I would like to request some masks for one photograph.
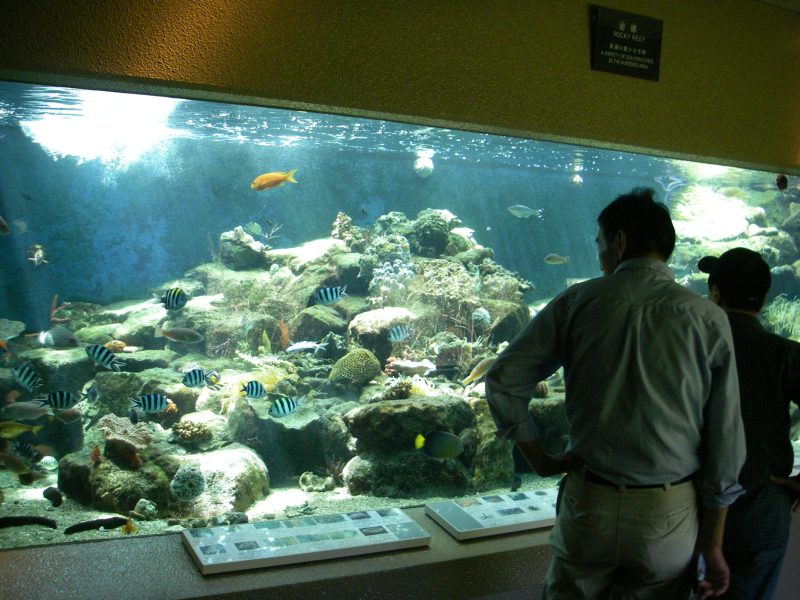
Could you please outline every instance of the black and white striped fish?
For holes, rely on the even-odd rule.
[[[220,377],[218,372],[213,370],[207,372],[200,368],[196,368],[186,372],[181,382],[187,387],[193,388],[207,386],[213,389],[218,389],[219,385]]]
[[[117,359],[113,353],[102,345],[98,344],[90,344],[85,349],[86,353],[93,362],[110,370],[120,372],[121,368],[126,364],[122,361]]]
[[[317,304],[328,305],[332,304],[338,301],[343,297],[347,295],[345,291],[347,286],[330,287],[323,287],[318,289],[315,294],[314,299]]]
[[[37,452],[29,443],[17,441],[16,440],[11,442],[12,451],[16,454],[24,459],[28,460],[32,460],[37,456]]]
[[[137,408],[149,413],[159,413],[164,411],[170,403],[164,395],[157,393],[150,393],[137,397],[139,398],[130,398],[131,408]]]
[[[55,410],[65,410],[73,407],[78,401],[74,394],[67,390],[58,390],[48,394],[47,398],[43,402],[50,406]]]
[[[273,417],[278,418],[284,417],[294,412],[302,403],[303,398],[293,397],[280,397],[273,402],[268,411],[268,414]]]
[[[188,302],[188,296],[181,288],[176,287],[168,290],[160,299],[164,306],[167,310],[177,310],[182,308]]]
[[[12,369],[12,373],[17,383],[27,391],[35,393],[37,389],[43,385],[43,382],[40,376],[26,363]]]
[[[257,399],[263,398],[266,394],[266,390],[263,385],[259,381],[251,380],[242,386],[240,392],[244,392],[248,398]]]
[[[410,333],[410,329],[408,325],[403,324],[399,324],[393,326],[389,329],[388,338],[390,342],[394,343],[398,343],[403,341],[407,339]]]

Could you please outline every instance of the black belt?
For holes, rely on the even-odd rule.
[[[662,484],[638,484],[624,485],[615,483],[605,479],[598,475],[587,469],[584,469],[583,473],[583,477],[585,481],[601,485],[618,488],[633,489],[652,489],[661,488],[667,486],[676,486],[691,481],[694,475],[690,475],[674,482]]]

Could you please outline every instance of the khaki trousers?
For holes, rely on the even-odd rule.
[[[566,475],[558,518],[550,538],[552,557],[545,583],[544,600],[623,599],[679,600],[689,598],[695,570],[691,563],[698,529],[698,507],[694,485],[690,482],[650,489],[626,489],[586,482],[580,473]]]

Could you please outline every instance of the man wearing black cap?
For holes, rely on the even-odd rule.
[[[740,387],[741,411],[746,433],[747,457],[738,479],[746,491],[728,510],[723,549],[731,571],[730,587],[724,598],[743,600],[772,598],[777,582],[789,535],[790,509],[800,486],[797,481],[788,479],[793,463],[793,452],[790,440],[790,402],[800,403],[800,344],[768,332],[762,326],[756,316],[763,306],[771,283],[770,269],[758,253],[740,247],[729,250],[718,257],[707,256],[699,261],[698,268],[708,274],[709,298],[727,311],[733,336]]]

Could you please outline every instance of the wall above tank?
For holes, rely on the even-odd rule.
[[[800,114],[796,108],[800,80],[789,75],[800,71],[796,40],[800,15],[754,0],[714,3],[608,0],[609,7],[659,18],[664,22],[660,82],[650,82],[589,69],[589,2],[525,3],[497,6],[439,3],[410,10],[407,4],[375,3],[344,9],[340,5],[303,0],[289,4],[275,1],[245,0],[221,8],[214,0],[149,2],[137,0],[121,4],[55,3],[46,10],[24,3],[0,22],[0,77],[22,81],[77,85],[133,91],[184,89],[181,95],[219,99],[227,93],[242,101],[374,116],[640,151],[741,166],[800,172]]]

